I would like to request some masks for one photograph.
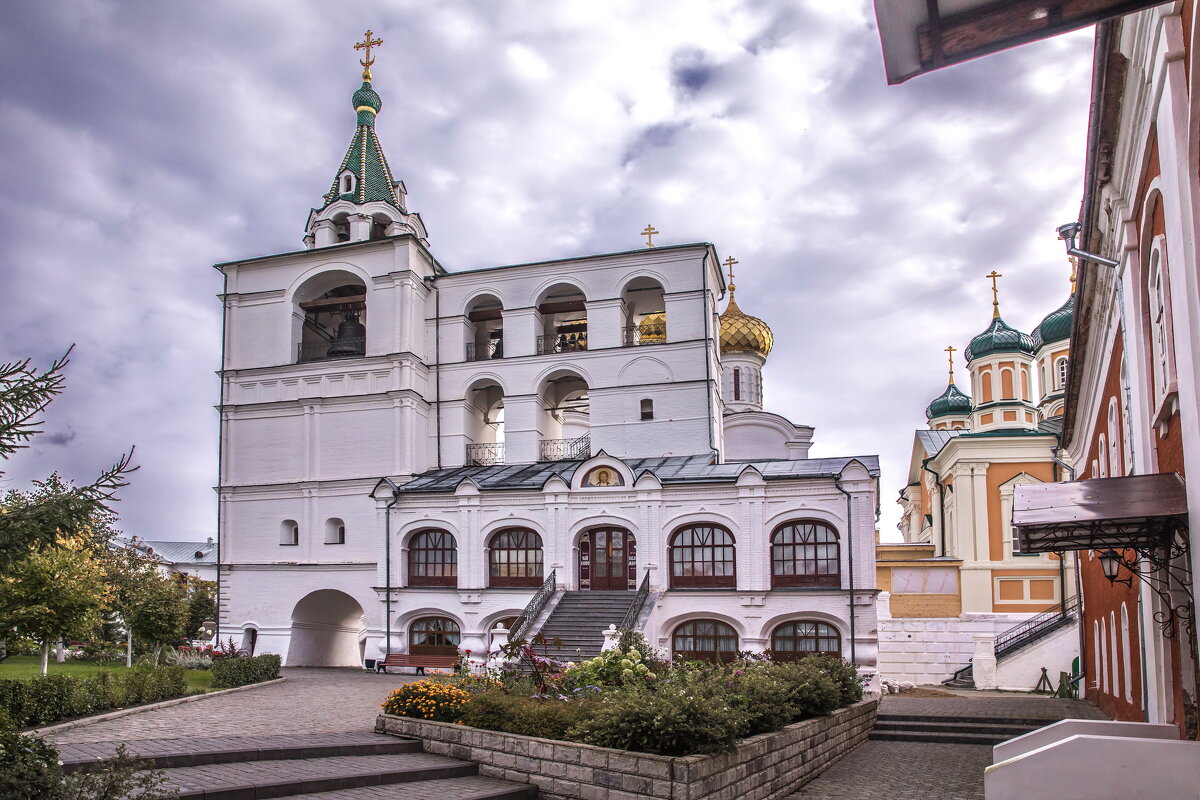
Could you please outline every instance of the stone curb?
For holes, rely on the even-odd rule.
[[[285,676],[273,680],[178,698],[94,715],[62,723],[26,730],[26,734],[41,736],[118,718],[138,713],[205,699],[281,683],[285,681]]]

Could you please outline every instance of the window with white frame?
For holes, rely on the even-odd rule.
[[[1061,390],[1065,388],[1067,379],[1068,361],[1067,357],[1061,357],[1055,361],[1055,370],[1056,388]]]
[[[1103,433],[1098,436],[1097,458],[1095,462],[1098,469],[1096,477],[1103,478],[1108,478],[1108,466],[1106,437]]]
[[[1117,404],[1117,399],[1113,396],[1109,401],[1107,420],[1108,450],[1107,454],[1110,474],[1114,476],[1120,476],[1123,472],[1120,451],[1121,435]]]
[[[1161,400],[1166,391],[1167,383],[1167,343],[1166,320],[1166,298],[1164,282],[1164,272],[1161,256],[1161,248],[1157,240],[1151,253],[1147,287],[1149,306],[1150,333],[1155,393],[1156,400]]]

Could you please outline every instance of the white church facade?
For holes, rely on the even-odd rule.
[[[448,271],[433,256],[428,235],[386,162],[373,125],[382,105],[367,73],[353,100],[359,124],[329,191],[308,219],[303,250],[216,265],[225,277],[219,497],[221,630],[261,652],[280,652],[288,665],[355,666],[388,653],[488,651],[495,625],[519,622],[521,635],[560,634],[569,656],[599,648],[609,623],[637,628],[666,653],[725,658],[737,651],[837,652],[869,669],[877,656],[874,537],[878,506],[877,457],[809,458],[813,430],[763,410],[762,371],[774,340],[766,323],[739,310],[712,244],[686,244],[465,271]]]

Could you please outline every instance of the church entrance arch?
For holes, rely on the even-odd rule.
[[[580,536],[578,569],[580,589],[601,590],[624,590],[636,588],[636,544],[634,535],[626,529],[617,527],[601,527],[587,530]]]
[[[286,661],[286,666],[337,667],[359,667],[362,663],[362,651],[365,629],[363,608],[354,598],[338,590],[323,589],[309,593],[296,604],[292,614],[291,636]]]

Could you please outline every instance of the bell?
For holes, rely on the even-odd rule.
[[[365,354],[365,343],[366,329],[364,325],[358,321],[358,313],[351,312],[346,314],[338,328],[336,336],[326,353],[326,358],[361,356]]]

